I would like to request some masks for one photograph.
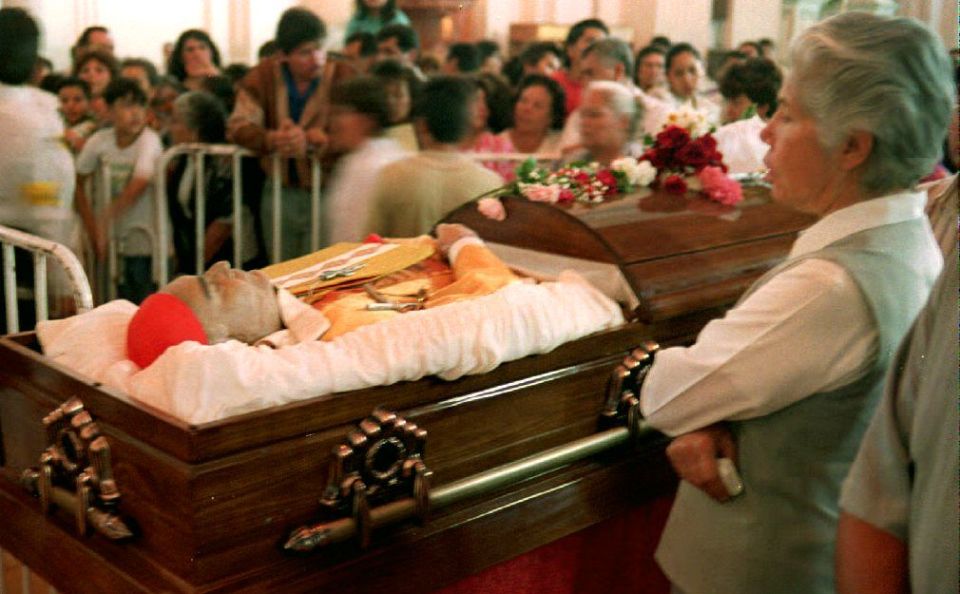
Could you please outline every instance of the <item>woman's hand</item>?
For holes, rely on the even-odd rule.
[[[678,475],[684,480],[703,491],[716,500],[722,502],[727,501],[731,496],[720,476],[718,468],[718,458],[728,458],[736,462],[737,449],[736,443],[731,432],[725,425],[718,424],[676,437],[667,448],[666,453]]]

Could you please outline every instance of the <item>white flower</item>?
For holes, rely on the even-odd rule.
[[[636,187],[647,187],[656,178],[657,170],[647,160],[639,161],[631,157],[625,157],[613,161],[611,164],[611,169],[621,171],[625,174],[630,185]]]
[[[668,114],[664,127],[671,125],[675,125],[686,129],[694,139],[709,132],[711,127],[708,121],[707,113],[694,109],[688,105],[683,105],[677,110]]]

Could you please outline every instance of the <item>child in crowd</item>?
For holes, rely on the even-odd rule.
[[[107,86],[104,95],[114,127],[98,131],[90,138],[77,158],[76,169],[78,173],[76,203],[85,227],[93,243],[98,258],[105,258],[109,236],[117,240],[121,266],[118,296],[137,303],[156,289],[152,276],[151,257],[156,239],[154,220],[156,213],[153,182],[156,164],[163,150],[159,135],[146,126],[146,96],[140,85],[132,79],[118,78]],[[84,189],[87,178],[99,170],[103,163],[107,163],[110,203],[100,207],[97,219]],[[95,177],[94,190],[102,193],[104,180]]]
[[[90,113],[90,103],[91,93],[89,84],[84,80],[74,77],[69,77],[60,82],[56,90],[59,101],[60,112],[65,126],[64,138],[74,155],[78,154],[83,147],[86,141],[97,129],[97,123]]]

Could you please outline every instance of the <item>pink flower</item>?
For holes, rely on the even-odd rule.
[[[477,206],[478,211],[484,216],[489,219],[497,221],[503,221],[506,217],[506,213],[502,203],[498,198],[483,198],[478,201]]]
[[[663,181],[663,188],[668,193],[681,195],[687,192],[687,185],[681,176],[674,174],[666,177]]]
[[[535,202],[556,203],[559,198],[560,191],[559,187],[555,185],[533,184],[521,184],[520,186],[522,195],[529,200]]]
[[[706,166],[697,174],[702,186],[702,192],[709,198],[721,204],[728,205],[733,205],[741,201],[743,197],[741,187],[739,183],[731,179],[726,175],[721,167],[711,166]]]

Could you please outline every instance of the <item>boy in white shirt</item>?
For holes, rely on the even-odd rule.
[[[98,259],[106,257],[109,231],[113,227],[113,236],[118,242],[121,269],[118,296],[137,303],[156,289],[152,276],[151,260],[156,239],[154,183],[155,168],[163,150],[159,136],[146,125],[146,96],[138,83],[132,79],[120,78],[111,82],[104,92],[114,126],[95,133],[87,142],[76,161],[77,177],[76,203],[86,230],[93,243]],[[108,163],[110,203],[101,206],[96,216],[84,189],[85,182],[104,162]],[[103,180],[96,175],[94,187],[99,193]]]

